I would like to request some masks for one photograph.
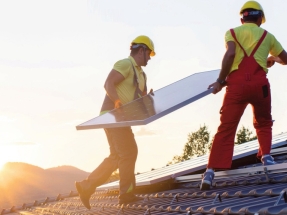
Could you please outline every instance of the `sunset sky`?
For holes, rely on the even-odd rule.
[[[108,154],[108,145],[103,129],[76,131],[76,126],[98,115],[105,93],[103,86],[105,79],[116,61],[129,56],[129,44],[137,35],[147,35],[154,41],[156,54],[144,69],[148,77],[148,87],[156,90],[194,73],[220,68],[223,55],[225,51],[224,35],[227,30],[240,25],[239,10],[246,0],[207,0],[203,1],[183,0],[147,0],[143,1],[133,0],[110,1],[98,0],[45,0],[11,0],[9,1],[0,1],[0,156],[0,166],[9,161],[24,162],[44,168],[66,165],[71,165],[89,172],[93,170]],[[219,111],[224,93],[223,91],[216,95],[210,95],[145,126],[133,127],[139,149],[136,171],[143,172],[162,167],[176,155],[180,155],[187,139],[187,134],[196,130],[203,124],[207,125],[213,137],[219,123]],[[286,132],[287,106],[286,91],[287,67],[276,65],[270,69],[268,76],[271,83],[272,97],[272,114],[275,121],[273,128],[274,134]],[[261,26],[274,35],[287,50],[287,30],[285,26],[287,18],[287,5],[285,0],[261,0],[267,22]],[[253,131],[251,107],[248,107],[240,123]],[[189,86],[191,90],[197,86]]]

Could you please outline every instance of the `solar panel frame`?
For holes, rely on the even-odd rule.
[[[260,166],[250,167],[238,169],[228,170],[224,171],[214,172],[215,173],[215,177],[216,179],[223,178],[227,178],[229,179],[235,177],[241,177],[253,175],[265,175],[267,170],[268,174],[278,173],[282,173],[286,172],[287,168],[287,164],[285,163],[280,163],[282,164],[278,164],[266,166]],[[200,181],[202,177],[202,174],[195,174],[197,175],[192,175],[182,176],[176,177],[174,181],[175,183],[179,183],[195,181]]]
[[[155,91],[153,96],[149,94],[124,105],[120,108],[109,111],[109,112],[94,118],[75,127],[78,130],[82,130],[104,128],[109,128],[129,126],[145,125],[158,119],[197,100],[211,93],[213,88],[207,89],[208,85],[214,82],[218,76],[220,70],[213,70],[209,71],[196,73],[173,83]],[[131,115],[138,111],[149,116],[143,119],[135,119],[141,117],[143,115]],[[167,99],[172,95],[174,95],[173,101]],[[133,108],[137,105],[137,109]],[[194,93],[190,91],[197,91]],[[142,109],[143,106],[146,109]],[[146,108],[148,104],[148,108]]]

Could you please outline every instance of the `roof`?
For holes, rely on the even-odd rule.
[[[208,161],[208,155],[205,155],[198,157],[182,162],[173,165],[167,166],[160,168],[144,173],[137,175],[136,176],[137,187],[152,185],[168,180],[174,179],[174,178],[188,174],[194,174],[200,172],[204,172]],[[254,161],[254,156],[258,150],[258,140],[254,140],[244,144],[236,145],[234,149],[233,158],[233,167],[237,167],[243,164],[247,164]],[[279,134],[273,136],[272,145],[272,149],[276,148],[281,147],[287,144],[286,140],[287,138],[287,132]],[[113,189],[118,188],[120,182],[116,181],[108,184],[103,185],[97,188],[98,190]],[[250,157],[252,159],[246,159]]]
[[[65,195],[59,195],[53,198],[44,198],[33,203],[2,210],[1,214],[90,214],[158,214],[194,214],[198,215],[203,214],[231,214],[238,215],[249,214],[280,215],[287,214],[287,160],[286,133],[273,136],[273,148],[277,143],[277,148],[272,150],[272,154],[278,164],[270,166],[263,166],[259,163],[250,162],[227,171],[221,171],[215,172],[215,178],[213,182],[213,188],[209,191],[200,191],[199,187],[201,179],[201,175],[196,167],[193,172],[182,171],[179,167],[179,171],[170,171],[181,165],[176,164],[146,173],[141,176],[146,181],[147,176],[158,176],[167,180],[151,180],[151,183],[141,183],[137,184],[137,195],[144,199],[131,205],[118,205],[116,183],[107,184],[103,186],[94,193],[90,201],[92,208],[91,210],[87,210],[80,201],[77,193],[73,191]],[[238,151],[251,147],[256,142],[252,141],[235,147]],[[164,171],[172,172],[173,177],[165,178],[159,173]],[[244,157],[239,158],[239,163],[243,163],[246,157]],[[189,160],[181,163],[183,166],[193,161]],[[250,149],[245,156],[250,156],[250,151],[255,152]],[[201,157],[194,160],[204,159]],[[238,156],[243,154],[247,152],[242,152]],[[176,174],[181,171],[183,174]]]

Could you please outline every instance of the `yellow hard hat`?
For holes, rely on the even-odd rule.
[[[143,44],[147,46],[151,51],[150,56],[155,56],[154,44],[152,40],[148,37],[144,35],[142,35],[137,37],[130,43],[135,44]]]
[[[240,11],[240,15],[242,15],[243,11],[247,9],[253,9],[257,10],[262,11],[263,15],[262,16],[262,23],[265,23],[266,21],[266,20],[262,6],[257,2],[255,1],[247,1],[242,7]]]

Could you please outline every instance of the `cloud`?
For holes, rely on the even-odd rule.
[[[137,136],[149,136],[154,135],[156,134],[152,131],[148,130],[145,129],[147,128],[142,127],[140,130],[135,133]]]

